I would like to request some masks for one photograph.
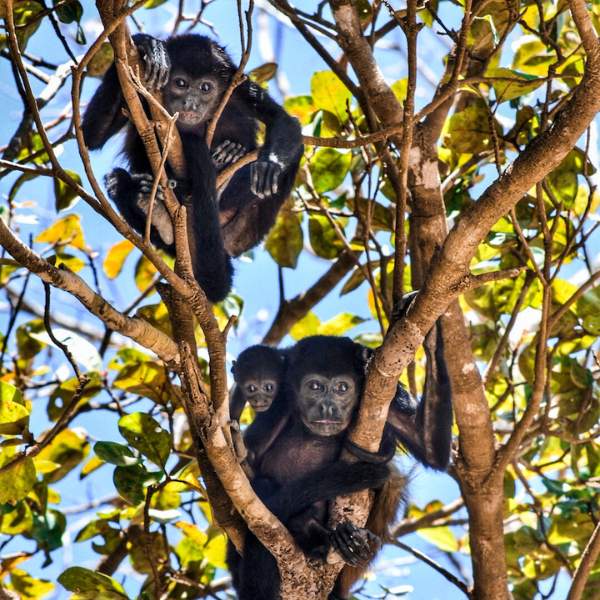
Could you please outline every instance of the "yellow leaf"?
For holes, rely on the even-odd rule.
[[[84,239],[79,215],[71,214],[59,219],[35,238],[37,242],[45,242],[54,245],[68,245],[83,250],[87,249]]]
[[[109,279],[115,279],[120,273],[128,256],[134,248],[133,244],[127,240],[123,240],[112,246],[107,253],[103,263],[103,271]]]

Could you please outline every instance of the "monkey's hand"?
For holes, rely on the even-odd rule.
[[[144,81],[146,86],[150,89],[154,89],[158,90],[164,87],[168,81],[170,73],[171,65],[168,53],[164,42],[149,35],[140,33],[132,36],[144,65]]]
[[[174,243],[174,232],[172,223],[169,215],[164,203],[164,192],[159,184],[156,194],[152,210],[152,224],[156,229],[165,244],[170,245]],[[149,212],[151,195],[154,179],[153,174],[144,173],[139,174],[132,174],[132,179],[137,186],[136,203],[138,207],[147,217]]]
[[[246,153],[246,149],[243,145],[230,140],[224,140],[212,153],[212,157],[214,166],[219,169],[229,164],[232,164],[236,162]]]
[[[251,192],[262,199],[268,198],[277,193],[279,185],[279,179],[282,172],[282,168],[278,163],[271,161],[256,161],[251,164]]]
[[[366,529],[357,527],[349,521],[345,521],[337,525],[330,535],[331,545],[341,556],[345,562],[351,566],[358,566],[368,563],[374,556],[381,545],[379,537]]]

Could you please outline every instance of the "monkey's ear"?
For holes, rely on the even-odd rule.
[[[232,361],[232,365],[230,371],[234,377],[235,379],[236,371],[236,365],[237,361],[233,360],[235,361]]]

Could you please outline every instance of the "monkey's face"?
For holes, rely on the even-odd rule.
[[[178,129],[191,130],[210,120],[215,112],[223,92],[222,83],[214,77],[209,75],[195,78],[180,70],[173,70],[170,75],[169,80],[163,92],[163,98],[166,108],[173,114],[178,111],[179,115],[177,122]]]
[[[257,378],[247,379],[239,384],[245,399],[252,407],[258,413],[267,411],[272,404],[278,392],[279,387],[277,381],[273,378],[263,377],[265,378]]]
[[[301,378],[299,387],[296,391],[297,399],[297,404],[302,422],[313,433],[320,436],[333,436],[342,432],[349,426],[359,399],[359,392],[357,383],[351,374],[340,374],[330,377],[317,373],[308,373]]]

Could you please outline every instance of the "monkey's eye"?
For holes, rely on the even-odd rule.
[[[311,380],[308,384],[310,390],[315,391],[322,390],[322,386],[320,382],[316,380]]]
[[[174,81],[176,87],[181,88],[186,88],[188,84],[187,83],[184,79],[180,78],[176,78]]]
[[[211,91],[213,86],[212,85],[210,82],[203,82],[200,87],[200,88],[203,93],[207,93]]]
[[[348,384],[345,382],[342,382],[338,383],[335,389],[336,393],[345,393],[349,388]]]
[[[258,387],[257,386],[253,384],[250,384],[246,386],[246,388],[247,392],[251,393],[255,393],[258,389]]]
[[[266,392],[272,392],[274,389],[274,385],[271,383],[266,383],[263,387]]]

